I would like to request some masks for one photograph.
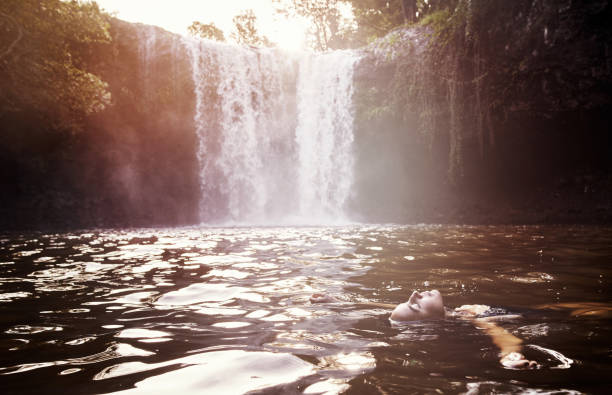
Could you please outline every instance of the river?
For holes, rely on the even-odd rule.
[[[533,391],[563,393],[606,392],[612,372],[610,341],[612,328],[608,309],[564,308],[557,304],[570,302],[609,303],[612,228],[569,226],[440,226],[355,225],[330,227],[263,227],[97,230],[68,233],[4,233],[0,238],[0,382],[4,393],[183,393],[241,393],[258,390],[267,393],[473,393]],[[542,366],[534,370],[511,370],[500,366],[498,351],[490,338],[468,321],[449,319],[396,326],[389,322],[389,306],[405,301],[413,289],[439,289],[450,308],[466,304],[486,304],[521,317],[498,323],[524,341],[524,353]],[[336,299],[328,303],[310,303],[311,294],[323,291]]]

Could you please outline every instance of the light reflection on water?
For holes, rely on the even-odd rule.
[[[579,227],[371,226],[315,228],[201,228],[121,230],[58,234],[8,234],[1,237],[0,274],[0,379],[4,393],[37,393],[43,384],[52,393],[68,388],[85,393],[170,391],[239,393],[264,389],[289,393],[463,392],[494,391],[505,392],[569,390],[597,392],[607,387],[607,375],[611,373],[609,337],[612,333],[609,310],[601,309],[577,309],[535,310],[537,305],[574,302],[610,303],[609,262],[612,252],[612,229]],[[424,322],[402,327],[390,326],[386,305],[402,303],[414,289],[440,289],[448,306],[482,303],[524,316],[502,325],[534,346],[525,349],[545,366],[539,371],[509,371],[499,366],[496,348],[489,338],[471,324],[460,321]],[[554,369],[556,363],[540,350],[555,350],[578,362],[567,369]],[[335,297],[330,303],[310,304],[309,295],[323,291]]]

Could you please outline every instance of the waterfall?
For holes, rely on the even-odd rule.
[[[248,223],[252,224],[323,223],[347,221],[346,205],[350,197],[353,178],[353,117],[352,113],[353,67],[357,57],[350,51],[341,51],[323,54],[300,53],[291,54],[278,49],[258,49],[235,46],[203,40],[184,39],[190,55],[196,102],[194,121],[199,143],[198,152],[201,191],[200,221],[206,223]]]
[[[157,33],[158,27],[145,25],[138,32],[139,55],[140,63],[139,67],[143,76],[142,81],[143,82],[142,91],[145,101],[151,101],[151,93],[148,84],[151,80],[153,76],[152,67],[153,59],[157,54],[156,50],[158,42],[158,35]]]
[[[297,95],[298,107],[296,135],[297,148],[299,152],[298,188],[299,192],[299,212],[301,216],[333,220],[346,220],[343,208],[349,197],[353,181],[353,122],[352,105],[353,83],[353,67],[356,59],[350,52],[339,51],[318,55],[311,54],[300,61]]]

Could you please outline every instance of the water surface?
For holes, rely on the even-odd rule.
[[[7,393],[95,393],[122,392],[242,393],[255,390],[271,393],[471,393],[540,391],[603,392],[608,388],[612,372],[610,340],[612,325],[605,310],[572,308],[544,309],[540,305],[575,302],[610,303],[609,264],[612,253],[612,229],[595,227],[374,226],[333,227],[205,228],[116,230],[50,234],[5,234],[0,237],[0,386]],[[388,320],[389,309],[383,305],[404,302],[413,289],[440,289],[449,307],[480,302],[523,317],[499,324],[525,341],[525,354],[541,363],[540,370],[523,371],[504,369],[499,363],[498,351],[489,337],[469,322],[453,319],[393,327]],[[333,303],[311,304],[308,297],[316,292],[325,292],[337,298]],[[564,365],[548,350],[572,361]]]

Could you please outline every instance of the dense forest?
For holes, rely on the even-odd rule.
[[[311,44],[317,50],[356,48],[363,54],[355,75],[356,196],[350,205],[359,218],[367,221],[469,223],[609,222],[612,218],[611,140],[609,135],[612,83],[611,8],[608,0],[428,0],[351,0],[282,1],[284,14],[307,16],[312,22]],[[173,225],[196,223],[200,191],[193,128],[193,87],[186,53],[182,55],[177,36],[157,28],[122,22],[101,11],[95,3],[52,0],[4,0],[0,5],[0,162],[0,229],[26,228]],[[253,17],[248,12],[236,18],[236,42],[245,45],[272,45],[255,30]],[[143,64],[140,48],[148,28],[164,39],[159,55]],[[211,39],[226,40],[214,23],[193,23],[191,33]],[[349,5],[355,18],[346,22],[339,7]]]

